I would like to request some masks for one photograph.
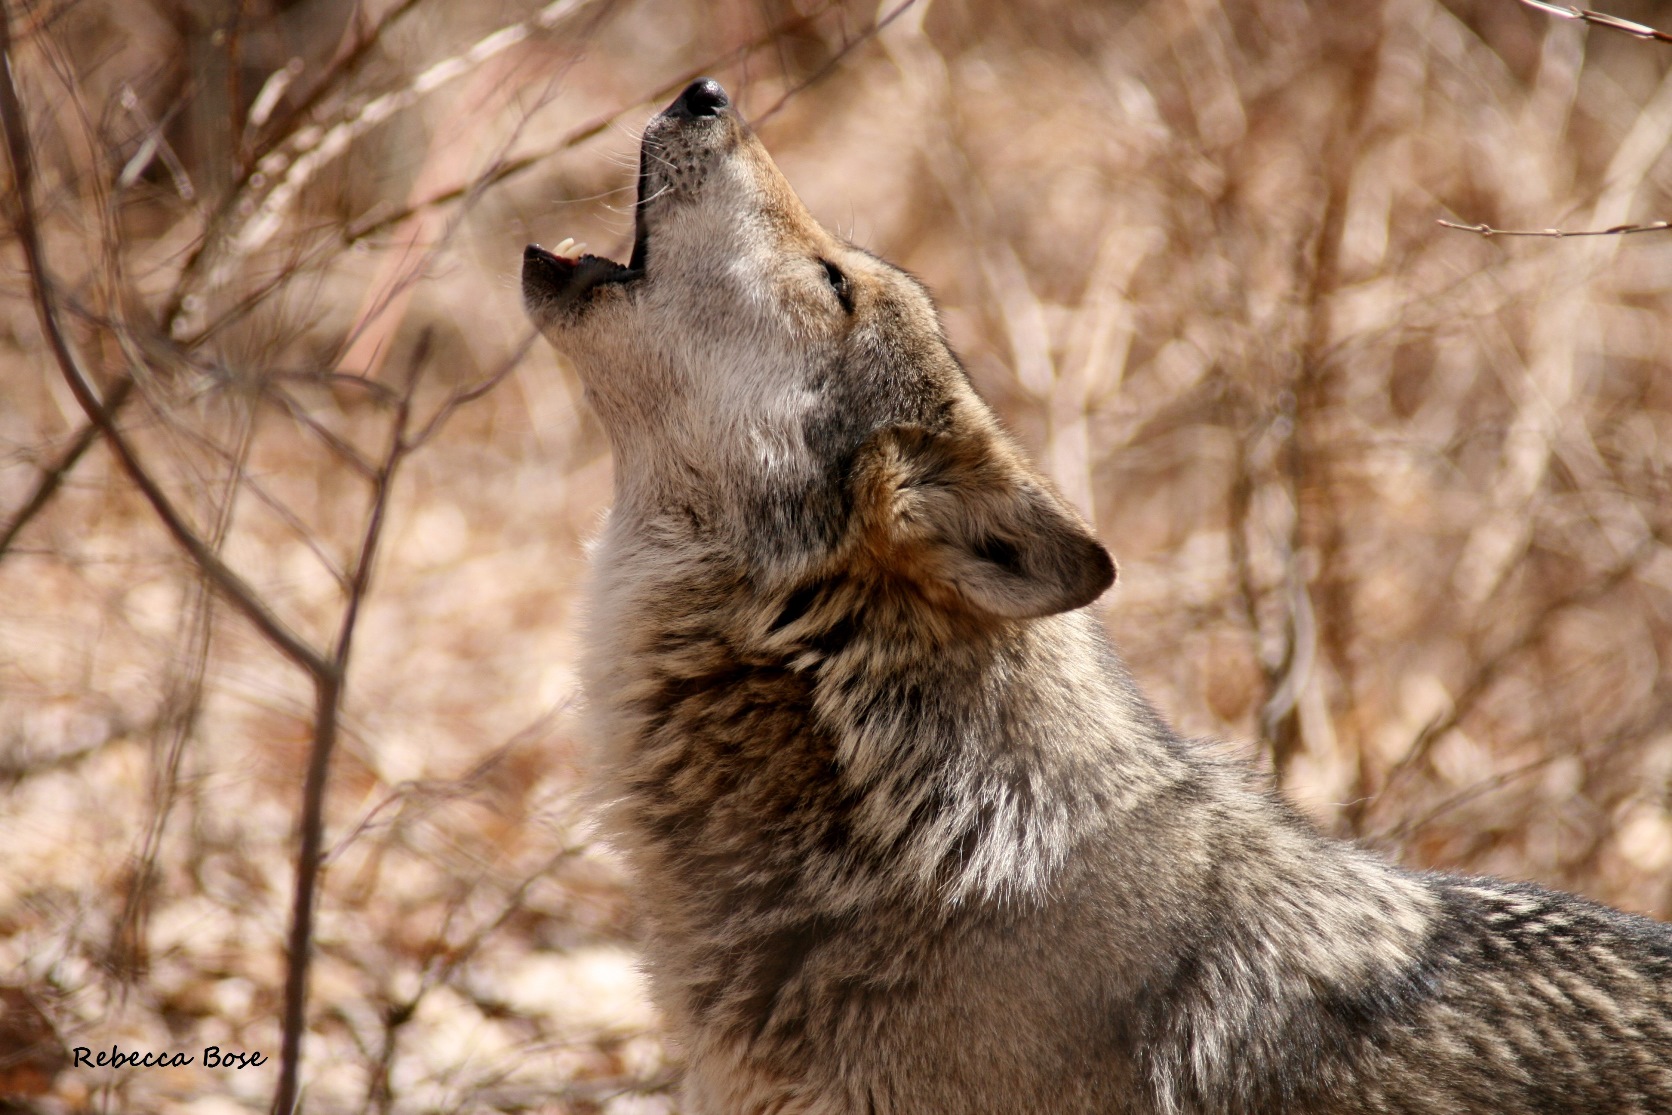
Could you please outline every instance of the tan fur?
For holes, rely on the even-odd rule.
[[[1659,924],[1523,885],[1408,873],[1316,833],[1237,769],[1173,734],[1138,694],[1086,606],[1115,578],[1109,555],[998,426],[949,351],[929,297],[912,278],[820,229],[715,84],[696,83],[646,130],[632,263],[527,253],[523,283],[530,314],[579,371],[615,448],[617,500],[595,554],[585,678],[607,829],[630,863],[646,922],[645,962],[657,1001],[688,1058],[687,1111],[865,1115],[955,1112],[1303,1113],[1672,1111],[1672,933]]]

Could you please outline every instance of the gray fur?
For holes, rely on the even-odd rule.
[[[999,428],[952,357],[926,293],[909,276],[829,235],[810,218],[745,125],[707,89],[656,118],[645,133],[636,254],[630,266],[530,251],[523,282],[531,316],[578,368],[615,447],[617,502],[595,555],[587,686],[609,833],[630,861],[648,929],[644,956],[656,999],[688,1057],[687,1111],[877,1115],[996,1112],[1265,1113],[1672,1112],[1672,931],[1661,924],[1527,885],[1408,872],[1316,832],[1237,767],[1177,737],[1140,696],[1086,605],[1114,579],[1108,555]]]

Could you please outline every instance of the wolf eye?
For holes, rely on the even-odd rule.
[[[844,310],[851,313],[854,309],[850,285],[846,276],[836,265],[826,260],[820,260],[828,281]]]

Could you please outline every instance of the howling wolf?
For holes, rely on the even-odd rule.
[[[652,120],[644,133],[630,262],[527,248],[523,296],[532,320],[577,369],[613,446],[616,500],[595,555],[585,680],[609,834],[629,862],[647,926],[644,959],[655,999],[688,1057],[685,1108],[694,1114],[931,1115],[938,1113],[1672,1113],[1672,929],[1534,886],[1407,871],[1314,831],[1243,769],[1176,736],[1139,694],[1087,606],[1115,580],[1111,557],[999,426],[950,351],[929,295],[913,278],[818,226],[715,81],[701,80]]]

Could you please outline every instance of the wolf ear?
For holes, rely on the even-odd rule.
[[[934,433],[913,425],[878,430],[859,451],[854,472],[866,546],[888,571],[912,581],[927,598],[942,606],[1008,619],[1044,616],[1084,606],[1099,597],[1116,579],[1115,562],[1076,513],[997,435],[984,430],[966,435]]]

